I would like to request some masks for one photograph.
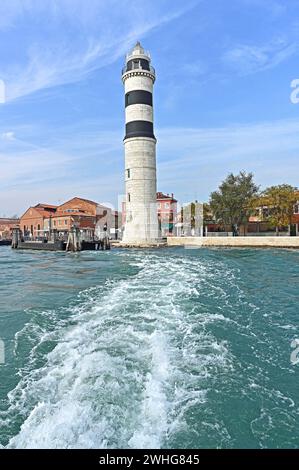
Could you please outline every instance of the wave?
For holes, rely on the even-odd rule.
[[[156,448],[173,445],[177,435],[186,427],[190,411],[205,409],[208,403],[208,394],[218,374],[229,374],[234,366],[227,341],[220,340],[210,331],[208,325],[231,321],[221,313],[206,308],[206,299],[214,288],[214,295],[226,297],[223,280],[226,275],[221,266],[213,266],[212,273],[208,264],[196,259],[177,256],[168,258],[149,253],[145,255],[139,252],[119,252],[116,257],[125,257],[129,265],[137,267],[137,274],[81,292],[75,304],[49,313],[37,312],[16,338],[16,355],[24,337],[32,342],[28,362],[20,371],[21,377],[17,386],[9,394],[9,407],[0,416],[8,430],[20,428],[9,440],[7,448]],[[225,426],[218,426],[219,435],[225,434]],[[215,282],[218,270],[222,287]]]

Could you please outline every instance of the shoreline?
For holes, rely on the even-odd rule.
[[[154,244],[131,244],[123,243],[120,241],[111,241],[111,248],[130,249],[158,249],[176,247],[184,247],[189,249],[202,248],[256,248],[263,249],[261,248],[295,249],[295,250],[299,249],[299,237],[288,237],[284,236],[280,237],[260,237],[241,236],[237,237],[168,237],[167,241]],[[56,251],[65,252],[61,250],[45,250],[41,247],[37,250],[28,244],[26,247],[21,246],[18,250],[33,251]],[[9,246],[9,244],[1,244],[0,246]],[[86,252],[90,250],[82,250]]]
[[[240,236],[236,237],[167,237],[167,246],[183,246],[192,248],[199,247],[217,247],[240,248],[286,248],[299,249],[299,237],[281,236],[283,237],[265,237]]]

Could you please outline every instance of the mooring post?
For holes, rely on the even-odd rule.
[[[68,238],[66,246],[66,251],[74,251],[73,246],[74,246],[73,241],[73,228],[69,231]]]
[[[81,239],[81,235],[80,231],[78,227],[77,226],[75,230],[76,244],[76,251],[81,251],[82,247]]]
[[[104,250],[110,250],[110,242],[108,237],[106,234],[106,237],[104,239]]]
[[[21,239],[20,229],[18,228],[14,228],[12,234],[12,247],[13,249],[17,249],[20,241]]]
[[[80,231],[78,227],[73,226],[71,229],[71,231],[69,233],[66,247],[66,251],[71,251],[75,252],[77,251],[81,251],[82,248],[81,237]]]
[[[107,233],[108,231],[108,226],[107,222],[106,222],[103,227],[104,235],[102,242],[102,250],[110,250],[110,243],[109,238]]]

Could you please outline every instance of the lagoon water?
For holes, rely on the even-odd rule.
[[[0,447],[17,448],[253,448],[299,447],[299,365],[292,365],[290,360],[292,339],[299,338],[299,252],[288,250],[188,249],[178,248],[142,251],[114,249],[110,252],[52,253],[14,251],[7,247],[0,247],[0,337],[5,343],[6,362],[0,368]]]

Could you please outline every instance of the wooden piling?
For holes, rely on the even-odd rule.
[[[20,241],[21,241],[21,230],[18,228],[13,228],[12,235],[12,243],[11,245],[13,249],[17,249]]]
[[[66,247],[66,251],[72,251],[74,252],[81,251],[82,246],[81,241],[80,232],[78,228],[74,227],[73,227],[69,233]]]

